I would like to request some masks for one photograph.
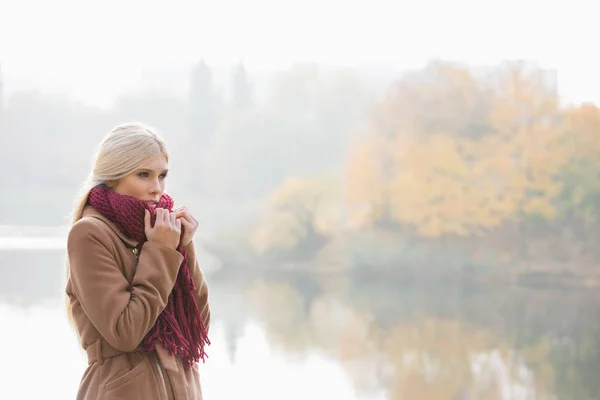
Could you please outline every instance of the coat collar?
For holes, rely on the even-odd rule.
[[[94,208],[88,204],[84,209],[82,213],[82,217],[89,217],[98,219],[102,221],[110,227],[119,237],[123,241],[129,245],[133,247],[137,246],[139,242],[134,239],[127,236],[119,230],[117,226],[111,221],[104,216]]]

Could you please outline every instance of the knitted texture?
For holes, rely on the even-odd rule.
[[[206,329],[201,317],[195,295],[196,287],[190,273],[186,251],[180,242],[177,249],[184,257],[179,269],[175,284],[169,296],[166,308],[162,311],[154,325],[144,338],[142,343],[146,351],[153,351],[157,342],[172,354],[177,354],[181,356],[184,368],[189,369],[191,365],[201,359],[205,362],[206,354],[204,350],[205,344],[210,345]],[[118,194],[110,189],[99,186],[91,190],[87,203],[116,225],[123,234],[139,242],[137,247],[138,255],[142,253],[143,245],[146,241],[144,216],[147,208],[151,213],[151,226],[154,226],[156,217],[154,213],[155,208],[162,208],[172,211],[174,203],[173,199],[164,193],[156,206],[150,204],[131,196]],[[182,225],[182,236],[184,228]]]

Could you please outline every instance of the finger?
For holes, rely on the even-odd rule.
[[[154,225],[155,227],[164,225],[163,224],[163,220],[162,209],[160,208],[156,208],[155,211],[155,223]]]
[[[174,212],[188,211],[186,206],[181,206],[174,209]]]
[[[176,219],[175,214],[174,212],[170,212],[169,215],[169,222],[172,227],[176,226],[175,225]]]
[[[180,221],[181,225],[185,228],[186,232],[193,232],[194,229],[193,224],[186,220],[182,218],[179,218],[178,221]]]
[[[187,207],[183,206],[182,206],[180,211],[178,211],[178,217],[185,217],[185,219],[191,223],[196,226],[199,224],[198,220],[193,216]]]
[[[181,232],[181,220],[179,219],[178,218],[175,222],[175,226],[177,231],[180,232]]]
[[[147,208],[146,210],[145,208],[144,221],[145,231],[148,232],[151,228],[151,222],[150,213]]]
[[[187,210],[181,210],[176,213],[176,217],[179,218],[183,218],[189,222],[193,222],[193,218],[189,213]]]
[[[154,213],[155,211],[155,227],[158,225],[162,225],[162,209],[160,208],[155,208]]]
[[[185,206],[183,206],[183,207],[187,213],[187,214],[190,218],[187,219],[190,221],[190,222],[198,224],[199,223],[197,219],[193,216],[190,210]]]
[[[168,226],[169,226],[169,222],[170,223],[168,210],[164,209],[161,209],[163,225]]]

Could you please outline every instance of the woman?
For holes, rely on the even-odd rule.
[[[202,399],[197,362],[205,359],[204,346],[210,344],[207,335],[210,318],[207,283],[196,259],[193,237],[199,223],[184,206],[173,210],[173,199],[164,192],[169,158],[166,144],[156,131],[140,123],[117,126],[104,138],[97,153],[90,178],[75,209],[67,243],[68,269],[66,291],[69,301],[69,315],[75,327],[81,344],[88,356],[88,365],[80,384],[76,399],[162,399]]]

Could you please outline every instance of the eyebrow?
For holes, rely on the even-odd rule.
[[[147,168],[141,168],[136,171],[138,172],[153,172],[154,170]],[[162,173],[168,173],[169,171],[170,170],[166,169],[161,172]]]

